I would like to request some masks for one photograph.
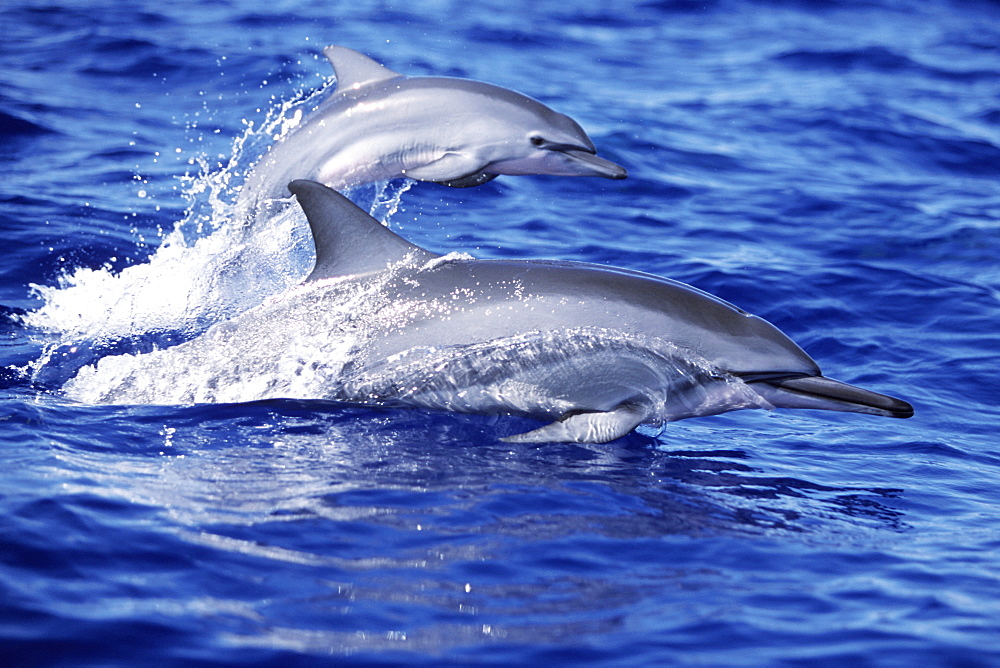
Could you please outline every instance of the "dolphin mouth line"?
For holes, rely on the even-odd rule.
[[[595,176],[615,180],[625,179],[628,174],[626,169],[620,165],[604,158],[597,156],[595,152],[572,146],[561,146],[557,145],[548,148],[563,155],[576,167],[582,167],[585,171],[581,172],[580,176]]]

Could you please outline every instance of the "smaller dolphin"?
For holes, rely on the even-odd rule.
[[[808,408],[907,418],[914,412],[907,402],[823,377],[815,361],[773,325],[707,293],[681,283],[633,271],[574,262],[486,260],[437,255],[406,242],[335,191],[316,182],[297,180],[288,186],[306,213],[316,248],[316,266],[307,281],[327,291],[330,308],[345,294],[365,294],[372,304],[367,315],[356,313],[350,327],[367,333],[361,352],[349,361],[328,398],[352,402],[432,408],[483,414],[507,413],[556,421],[535,430],[503,439],[510,442],[604,442],[622,437],[641,423],[659,423],[747,408]]]
[[[597,156],[593,142],[575,121],[520,93],[478,81],[443,77],[406,77],[349,48],[331,45],[323,51],[334,68],[337,90],[300,124],[270,148],[253,169],[243,189],[247,196],[270,199],[287,197],[286,184],[293,179],[313,179],[337,189],[404,176],[460,188],[482,184],[502,174],[515,175],[546,174],[624,179],[628,173],[621,166]]]

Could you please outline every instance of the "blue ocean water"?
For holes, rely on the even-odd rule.
[[[559,2],[276,2],[46,3],[6,0],[0,8],[0,232],[0,655],[6,664],[424,664],[994,665],[1000,662],[1000,455],[996,372],[1000,359],[1000,4],[973,2],[652,1],[606,8]],[[168,348],[228,316],[248,287],[220,282],[212,261],[230,251],[216,215],[234,195],[230,183],[279,131],[277,121],[331,79],[320,49],[329,43],[355,47],[404,74],[466,76],[520,90],[579,120],[605,156],[629,168],[627,181],[507,176],[470,190],[393,185],[400,207],[384,215],[407,239],[438,252],[467,251],[479,257],[562,258],[627,267],[688,282],[770,320],[797,341],[833,377],[909,400],[917,414],[906,422],[851,414],[747,411],[678,423],[603,445],[506,445],[496,439],[517,419],[348,406],[298,399],[169,406],[103,406],[72,401],[60,389],[78,369],[106,357]],[[263,286],[294,281],[307,256],[260,268]]]

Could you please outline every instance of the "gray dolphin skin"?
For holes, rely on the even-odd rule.
[[[575,121],[520,93],[478,81],[443,77],[405,77],[346,47],[330,46],[323,50],[336,75],[336,91],[264,155],[252,171],[242,191],[261,200],[287,197],[286,184],[293,179],[312,179],[338,189],[405,176],[460,188],[479,185],[499,175],[531,175],[596,176],[621,180],[628,174],[623,167],[597,156],[593,142]]]
[[[317,262],[307,281],[326,281],[332,294],[379,293],[387,305],[381,321],[363,323],[372,332],[359,356],[345,370],[332,399],[352,402],[432,408],[479,414],[511,414],[555,421],[536,430],[502,439],[509,442],[606,442],[623,436],[642,423],[654,424],[748,408],[809,408],[905,418],[914,414],[909,403],[824,377],[810,356],[771,324],[709,294],[674,281],[632,271],[564,261],[475,260],[465,256],[439,256],[403,240],[334,190],[312,181],[296,180],[288,186],[306,213],[316,246]]]

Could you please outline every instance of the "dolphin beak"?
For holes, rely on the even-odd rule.
[[[755,391],[776,407],[797,408],[809,408],[860,413],[899,418],[908,418],[913,416],[914,410],[910,404],[902,400],[820,376],[799,376],[747,381]]]
[[[600,157],[593,153],[575,148],[560,148],[555,150],[565,157],[569,166],[573,171],[572,175],[581,176],[596,176],[616,180],[626,179],[628,171],[623,167],[613,162]]]

